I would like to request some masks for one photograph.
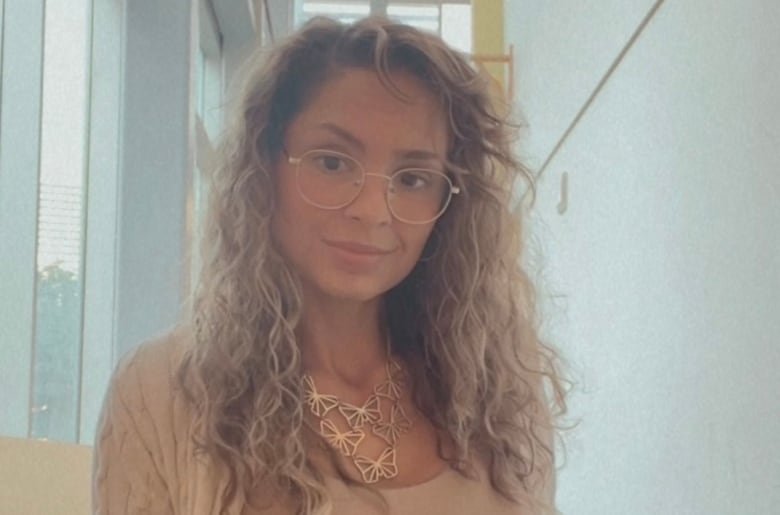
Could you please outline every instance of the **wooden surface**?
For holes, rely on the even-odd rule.
[[[74,514],[87,515],[90,510],[90,487],[92,448],[85,446],[24,439],[0,437],[0,515],[67,515]]]

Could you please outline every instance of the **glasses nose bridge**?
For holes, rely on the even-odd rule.
[[[370,173],[363,170],[363,174],[365,177],[374,176],[372,177],[377,177],[385,179],[389,183],[392,181],[392,177],[388,175],[379,173]]]
[[[362,175],[359,181],[355,182],[356,189],[350,201],[346,203],[343,207],[355,216],[366,217],[380,217],[389,222],[391,219],[396,217],[390,202],[391,195],[391,177],[384,174],[367,172],[361,166]],[[367,193],[371,188],[367,188],[367,178],[370,176],[383,178],[387,180],[387,184],[379,190],[375,190]],[[377,210],[379,205],[379,196],[382,196],[381,209],[384,214],[380,214]]]
[[[362,169],[363,173],[363,180],[359,191],[355,197],[360,196],[364,192],[367,182],[367,177],[375,177],[383,179],[387,182],[384,189],[385,199],[389,206],[389,202],[390,200],[389,195],[393,193],[392,182],[392,176],[380,173],[374,173],[365,171],[365,169]]]

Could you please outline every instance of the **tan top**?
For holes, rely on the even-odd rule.
[[[220,515],[218,501],[226,487],[227,476],[224,472],[193,453],[192,424],[186,403],[174,385],[175,368],[189,334],[180,329],[162,338],[143,344],[123,358],[115,371],[103,406],[95,449],[93,485],[93,510],[100,515],[145,514]],[[470,480],[453,470],[447,469],[431,480],[415,486],[381,490],[389,505],[391,514],[462,515],[471,514],[522,515],[520,508],[501,497],[490,486],[483,469],[479,469],[481,481]],[[376,501],[360,489],[350,489],[335,477],[327,479],[334,505],[334,515],[377,515]],[[246,515],[243,499],[238,499],[223,512],[232,515]],[[280,513],[269,510],[262,514]]]

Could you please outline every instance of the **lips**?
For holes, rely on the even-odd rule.
[[[385,248],[363,243],[347,241],[340,241],[324,240],[327,245],[341,250],[356,254],[367,255],[383,255],[391,253],[392,249]]]

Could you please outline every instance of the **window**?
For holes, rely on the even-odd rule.
[[[440,24],[440,32],[443,39],[449,44],[455,48],[467,53],[473,53],[472,34],[473,30],[472,11],[472,6],[469,4],[445,3],[441,5]]]
[[[214,11],[208,7],[209,3],[203,0],[198,1],[199,13],[198,51],[195,64],[196,116],[201,120],[211,140],[216,138],[222,128],[221,109],[223,76],[222,41]]]
[[[383,14],[407,24],[438,34],[451,46],[467,53],[472,52],[472,9],[469,1],[431,2],[397,1],[357,1],[296,0],[296,26],[301,25],[314,16],[318,15],[330,17],[345,23],[349,23],[371,14]]]
[[[35,338],[33,348],[31,437],[73,441],[77,440],[80,388],[81,344],[84,278],[83,261],[87,128],[89,72],[90,6],[86,0],[73,2],[50,0],[45,5],[41,110],[39,185],[36,270]]]
[[[221,32],[214,19],[214,2],[197,0],[212,16],[209,28],[202,31],[197,59],[190,64],[191,10],[198,4],[192,0],[188,9],[169,10],[154,3],[122,2],[118,0],[0,0],[0,289],[0,435],[92,444],[108,380],[120,355],[169,322],[179,311],[181,298],[186,296],[181,271],[185,241],[197,231],[204,179],[213,161],[213,142],[222,127],[221,103],[224,78],[223,38],[233,37],[233,62],[239,62],[239,49],[253,34],[246,3],[217,3],[229,22]],[[167,252],[151,252],[156,269],[143,278],[147,267],[138,256],[168,245]],[[153,228],[137,219],[142,210],[160,223]],[[194,118],[197,137],[187,138]],[[191,165],[194,141],[197,170]],[[192,103],[178,102],[192,93]],[[187,191],[189,195],[186,216],[183,207]]]
[[[222,117],[223,79],[223,48],[214,11],[204,2],[199,1],[199,39],[198,52],[195,63],[196,108],[194,134],[196,156],[190,197],[188,203],[188,221],[190,265],[190,289],[195,287],[201,263],[200,258],[200,239],[207,203],[208,179],[215,162],[215,141],[222,129],[223,123]]]
[[[364,0],[340,1],[340,2],[320,0],[298,0],[296,3],[296,25],[300,25],[304,23],[314,16],[325,16],[336,19],[343,23],[350,23],[369,15],[371,11],[369,0]]]
[[[420,29],[440,34],[440,18],[441,6],[438,4],[418,4],[390,3],[387,7],[387,15],[391,18],[396,19],[405,23],[416,27]]]
[[[98,294],[87,299],[84,292],[96,290],[96,284],[111,299],[112,284],[102,272],[105,264],[113,261],[112,247],[89,258],[87,248],[96,249],[95,236],[111,241],[105,234],[113,234],[112,218],[115,207],[111,194],[116,175],[116,121],[118,114],[118,45],[111,43],[118,33],[119,7],[110,2],[84,0],[2,0],[2,91],[0,115],[0,238],[3,242],[0,290],[4,299],[0,305],[0,403],[3,407],[0,434],[75,442],[91,440],[104,385],[110,370],[110,302],[107,311],[98,309],[87,315],[86,304],[106,303]],[[103,375],[92,366],[97,362],[106,363]],[[105,352],[94,352],[96,339],[100,339]],[[93,238],[87,238],[86,226],[94,223]]]

